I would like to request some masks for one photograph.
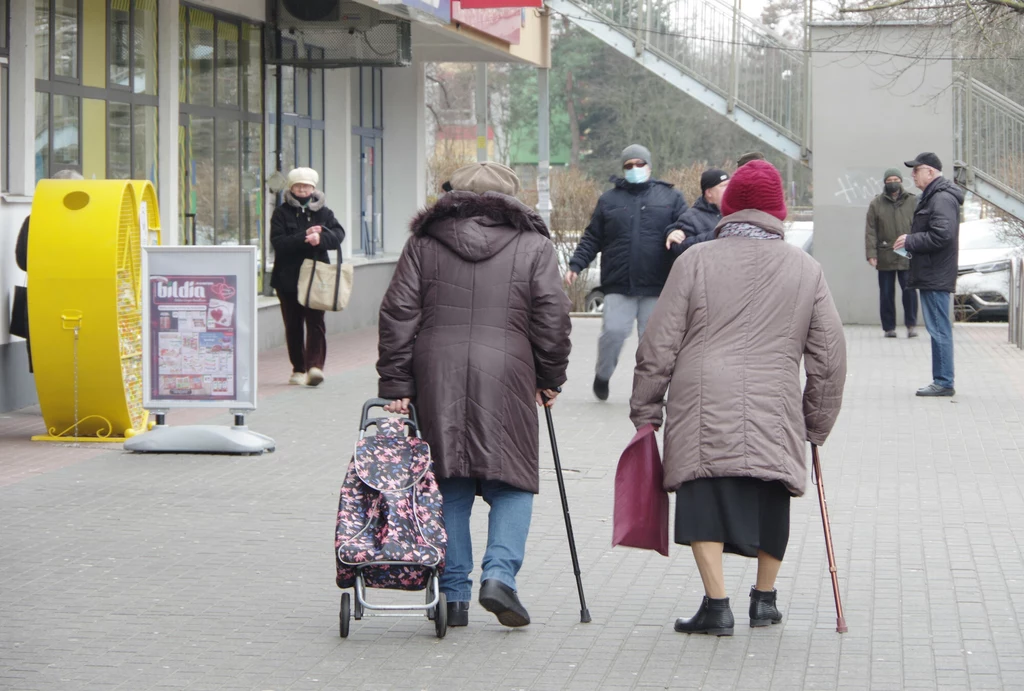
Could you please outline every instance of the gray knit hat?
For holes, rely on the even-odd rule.
[[[890,168],[885,171],[882,179],[883,183],[890,177],[898,177],[902,182],[903,178],[903,175],[901,170],[897,168]]]
[[[488,192],[495,192],[514,197],[520,189],[520,182],[516,174],[511,168],[496,162],[477,162],[459,168],[452,174],[449,184],[452,190],[470,191],[480,195]]]
[[[650,151],[645,147],[638,144],[631,144],[624,149],[621,156],[621,165],[624,166],[627,161],[635,159],[640,159],[644,161],[653,168]]]

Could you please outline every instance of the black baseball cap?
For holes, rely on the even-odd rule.
[[[920,154],[913,160],[905,162],[905,166],[909,168],[914,168],[921,165],[929,166],[937,170],[942,171],[942,164],[937,155],[931,152],[925,152]]]

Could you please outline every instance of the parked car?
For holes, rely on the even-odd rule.
[[[785,225],[785,234],[784,238],[786,242],[800,248],[809,254],[813,255],[813,221],[791,221]]]
[[[583,307],[584,311],[598,314],[603,313],[604,294],[600,287],[601,256],[600,252],[589,267],[583,270],[577,280],[577,285],[580,281],[586,292]],[[563,277],[568,268],[568,261],[571,257],[576,245],[561,244],[556,246],[560,271]]]
[[[1008,315],[1008,302],[1011,258],[1020,254],[1022,250],[1008,241],[999,223],[988,218],[961,223],[959,241],[958,275],[955,298],[957,318],[991,317],[1005,319]]]

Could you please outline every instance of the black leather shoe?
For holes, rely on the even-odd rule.
[[[677,619],[674,628],[676,632],[706,634],[720,636],[732,636],[734,631],[734,617],[729,604],[729,598],[713,599],[705,596],[697,613],[690,619]]]
[[[762,627],[781,623],[782,615],[776,604],[777,592],[774,588],[771,592],[760,591],[752,586],[750,592],[750,601],[749,614],[751,627]]]
[[[528,625],[530,621],[529,615],[517,597],[516,592],[500,581],[493,579],[482,580],[479,598],[479,603],[487,610],[496,615],[501,624],[508,627],[519,627]]]
[[[468,626],[468,615],[470,606],[470,602],[447,602],[447,625],[450,627],[463,627]]]
[[[604,401],[608,399],[609,393],[609,381],[596,377],[594,378],[593,389],[595,395],[599,400]]]

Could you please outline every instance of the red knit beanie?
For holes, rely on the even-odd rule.
[[[727,216],[742,210],[756,209],[776,217],[780,220],[785,220],[787,212],[784,196],[782,179],[778,171],[772,164],[762,160],[754,160],[738,168],[730,180],[720,204],[723,215]]]

